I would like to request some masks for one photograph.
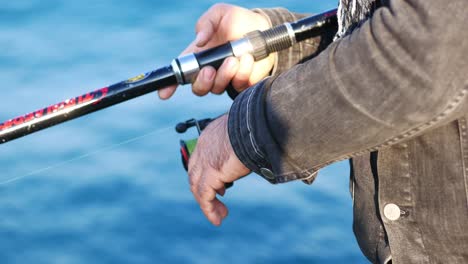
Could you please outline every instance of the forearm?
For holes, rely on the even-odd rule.
[[[466,74],[468,66],[463,54],[468,54],[468,36],[464,27],[464,18],[468,12],[466,3],[461,0],[446,2],[431,0],[408,0],[404,1],[393,1],[391,6],[385,6],[376,11],[372,19],[348,37],[334,43],[317,57],[293,68],[275,79],[271,79],[248,90],[235,101],[230,113],[229,130],[231,142],[237,155],[249,168],[259,172],[260,167],[271,168],[276,176],[270,182],[281,182],[309,177],[319,168],[334,161],[346,158],[403,141],[456,118],[467,109],[467,85]]]

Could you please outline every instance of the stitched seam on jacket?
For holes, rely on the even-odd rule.
[[[411,196],[411,204],[412,204],[411,208],[414,212],[414,217],[413,217],[411,222],[416,223],[415,228],[417,231],[418,238],[420,238],[420,244],[424,253],[423,257],[422,257],[425,261],[427,263],[431,263],[427,250],[424,235],[421,229],[421,225],[418,223],[418,219],[416,217],[419,207],[415,205],[414,199],[413,196],[415,192],[411,189],[414,189],[410,178],[410,181],[409,185],[410,189],[407,193]],[[416,178],[416,169],[412,167],[412,163],[410,161],[410,157],[413,156],[417,156],[417,153],[413,154],[410,147],[407,147],[405,150],[407,154],[408,170],[411,179],[412,178]]]
[[[461,102],[466,96],[468,92],[468,85],[465,86],[450,102],[443,111],[431,120],[416,127],[403,132],[398,135],[387,140],[380,144],[370,148],[360,151],[355,152],[348,154],[343,155],[336,159],[330,160],[332,161],[325,162],[310,169],[304,170],[300,172],[293,172],[282,174],[277,177],[282,178],[289,180],[294,180],[299,178],[293,175],[301,174],[310,173],[338,161],[340,161],[364,154],[370,152],[379,150],[379,149],[391,146],[405,140],[410,137],[423,130],[429,128],[434,125],[439,121],[452,112],[459,106]]]
[[[459,133],[461,148],[460,148],[463,159],[462,160],[463,172],[465,188],[466,203],[467,209],[468,207],[468,173],[467,175],[468,170],[467,166],[468,162],[468,156],[467,127],[467,122],[466,117],[465,117],[458,120],[459,132]]]
[[[252,91],[249,95],[247,102],[247,109],[246,114],[247,128],[248,130],[251,143],[252,146],[256,154],[261,158],[265,160],[265,159],[264,155],[260,152],[253,136],[251,127],[250,110],[251,101],[252,97],[255,92],[256,91]],[[259,90],[258,86],[254,88]]]
[[[377,261],[381,261],[380,259],[379,250],[379,245],[381,245],[381,243],[385,243],[385,233],[382,221],[381,223],[378,228],[379,228],[378,235],[378,241],[375,247],[375,256],[377,260]],[[387,263],[383,261],[381,262],[383,263]],[[390,253],[390,257],[391,259],[391,255]],[[380,217],[382,217],[381,215]]]

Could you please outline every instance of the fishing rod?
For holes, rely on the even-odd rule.
[[[173,60],[171,64],[152,71],[129,79],[64,101],[6,121],[0,124],[0,144],[19,138],[38,131],[102,109],[163,88],[167,86],[176,84],[183,85],[193,82],[202,67],[211,66],[218,69],[226,58],[233,56],[239,57],[245,54],[251,54],[256,61],[266,58],[269,54],[289,48],[296,43],[316,36],[325,31],[327,27],[336,24],[336,9],[324,13],[302,19],[292,23],[288,23],[263,31],[254,31],[247,34],[242,38],[198,53],[193,53],[181,56]],[[227,92],[234,93],[233,89]]]

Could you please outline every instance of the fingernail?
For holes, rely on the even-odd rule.
[[[166,96],[163,90],[159,90],[158,93],[158,95],[161,100],[165,100],[166,98]]]
[[[158,90],[158,92],[159,98],[163,100],[167,100],[170,97],[171,93],[171,92],[170,88],[164,88],[160,90]]]
[[[204,45],[205,34],[203,32],[199,32],[196,37],[195,42],[196,45],[199,46],[199,47]]]

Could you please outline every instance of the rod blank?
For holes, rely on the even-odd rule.
[[[174,59],[170,65],[88,93],[64,101],[6,121],[0,124],[0,144],[19,138],[38,131],[82,116],[160,89],[170,85],[191,83],[197,75],[200,69],[209,65],[217,69],[227,57],[234,56],[239,57],[247,53],[252,54],[255,60],[263,59],[270,54],[290,47],[297,42],[319,35],[323,31],[336,26],[336,9],[314,16],[308,17],[292,23],[288,23],[263,31],[256,31],[248,33],[244,38],[234,41],[194,54],[190,54]]]

